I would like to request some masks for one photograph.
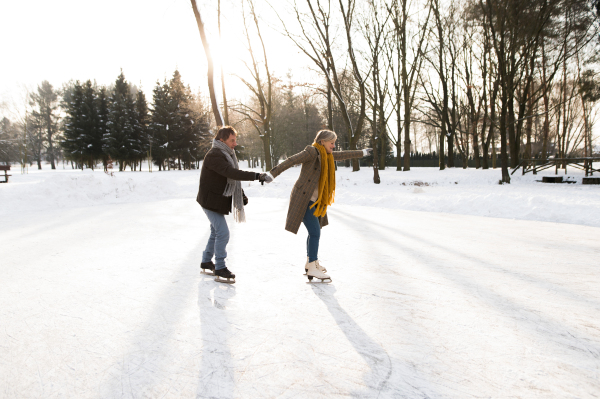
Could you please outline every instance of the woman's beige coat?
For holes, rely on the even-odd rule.
[[[290,157],[275,167],[270,172],[274,178],[286,170],[295,165],[302,164],[301,173],[292,190],[290,200],[286,222],[285,229],[297,235],[311,197],[317,186],[320,175],[320,159],[318,150],[312,146],[307,146],[303,151]],[[334,160],[338,161],[353,158],[359,158],[363,156],[363,150],[356,150],[354,151],[335,151],[332,153]],[[322,217],[319,218],[321,228],[328,224],[327,214]]]

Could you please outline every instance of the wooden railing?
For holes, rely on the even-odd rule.
[[[522,174],[524,175],[532,171],[534,175],[538,172],[555,166],[555,174],[558,174],[558,169],[564,167],[566,175],[567,173],[567,164],[577,169],[584,170],[586,177],[589,175],[593,175],[593,172],[600,172],[600,169],[594,169],[593,162],[600,162],[600,157],[579,157],[575,158],[552,158],[544,160],[540,159],[524,159],[515,167],[511,173],[512,176],[519,168],[522,168]]]

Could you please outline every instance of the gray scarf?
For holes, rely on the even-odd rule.
[[[233,196],[233,212],[234,220],[239,223],[246,221],[245,216],[242,190],[240,181],[227,178],[227,184],[223,196],[230,197],[228,196]],[[238,161],[234,150],[232,149],[223,142],[219,140],[213,140],[212,148],[216,148],[222,151],[226,156],[230,163],[234,168],[239,170]]]

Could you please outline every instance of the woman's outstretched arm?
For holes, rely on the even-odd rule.
[[[349,151],[336,151],[332,152],[333,158],[334,156],[334,160],[338,161],[343,160],[354,158],[360,158],[368,154],[368,151],[362,150],[351,150]],[[371,149],[367,149],[365,150],[369,150]]]
[[[295,165],[304,163],[309,161],[313,159],[318,155],[316,150],[311,150],[312,147],[309,146],[302,151],[288,158],[284,161],[278,165],[273,168],[270,172],[273,177],[276,177],[283,172],[291,167]]]

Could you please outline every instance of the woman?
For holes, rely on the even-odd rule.
[[[270,173],[274,178],[292,166],[302,164],[301,173],[291,192],[290,200],[285,229],[297,235],[300,224],[303,222],[308,232],[307,247],[307,262],[305,266],[306,275],[310,281],[315,277],[321,280],[331,282],[331,278],[326,274],[326,269],[318,261],[318,251],[321,228],[328,224],[327,213],[327,207],[333,204],[335,189],[335,161],[362,157],[369,154],[370,149],[351,151],[333,151],[338,136],[333,132],[328,130],[322,130],[317,133],[313,144],[299,153],[292,156],[272,169]]]

